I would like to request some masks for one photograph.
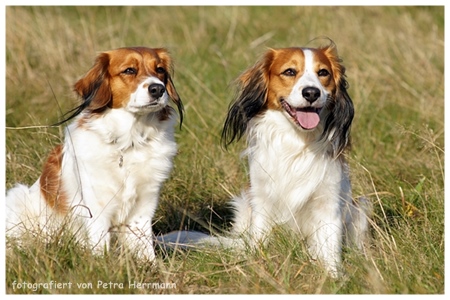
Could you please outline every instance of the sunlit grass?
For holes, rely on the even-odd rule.
[[[220,147],[220,131],[234,91],[230,84],[239,73],[254,63],[267,47],[303,46],[318,36],[327,36],[334,40],[344,61],[356,114],[352,129],[353,147],[349,155],[355,196],[366,195],[373,204],[372,238],[364,256],[346,250],[344,265],[346,276],[337,280],[330,279],[320,268],[309,260],[301,240],[282,229],[277,230],[268,246],[243,256],[224,250],[158,253],[157,265],[153,268],[126,253],[111,253],[103,257],[95,256],[73,240],[69,234],[63,234],[47,245],[33,237],[20,247],[12,240],[6,253],[6,293],[357,293],[411,293],[432,294],[444,291],[444,7],[6,7],[6,188],[17,182],[31,184],[38,178],[42,164],[51,148],[62,141],[62,128],[47,128],[77,103],[71,86],[92,65],[95,55],[100,51],[123,46],[139,45],[168,48],[175,59],[175,84],[185,105],[186,117],[181,130],[176,129],[179,148],[173,173],[163,189],[154,227],[156,233],[165,233],[175,229],[222,230],[230,227],[231,213],[228,203],[231,196],[247,185],[246,165],[239,155],[244,146],[242,142],[232,146],[226,151]],[[92,288],[23,290],[13,289],[13,282],[51,282],[94,283]],[[175,283],[175,289],[137,289],[128,287],[128,281]],[[124,284],[124,288],[97,287],[98,281]]]

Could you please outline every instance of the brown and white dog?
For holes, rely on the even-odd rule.
[[[249,162],[250,187],[232,200],[235,212],[232,237],[212,237],[196,232],[174,232],[158,238],[162,244],[217,244],[234,248],[241,248],[247,245],[255,246],[265,242],[274,226],[284,225],[299,233],[306,241],[312,258],[321,261],[331,275],[336,276],[339,272],[343,243],[362,248],[364,236],[368,226],[367,214],[371,206],[364,197],[357,201],[352,199],[348,165],[343,153],[350,145],[350,129],[354,114],[353,103],[347,92],[345,69],[339,58],[334,44],[320,48],[293,48],[271,49],[253,66],[241,74],[237,81],[238,91],[235,99],[229,109],[222,133],[222,140],[226,146],[244,136],[247,141],[247,148],[244,152]]]
[[[362,247],[362,240],[368,225],[366,213],[369,205],[363,198],[358,205],[352,198],[348,164],[343,153],[350,145],[350,129],[354,114],[353,103],[347,92],[347,82],[345,78],[345,71],[334,44],[320,48],[288,48],[268,50],[261,59],[238,78],[239,91],[229,110],[221,137],[226,145],[245,135],[248,145],[244,153],[248,157],[249,165],[250,187],[232,201],[236,210],[234,221],[234,232],[246,235],[251,243],[264,242],[273,227],[282,224],[300,233],[306,239],[311,257],[317,259],[334,275],[338,274],[343,242]]]
[[[152,219],[158,203],[159,193],[164,181],[168,178],[172,168],[172,160],[177,151],[174,132],[177,115],[169,103],[171,99],[178,108],[181,125],[183,114],[182,103],[171,78],[172,60],[167,50],[160,48],[131,47],[117,49],[99,54],[92,68],[73,87],[83,101],[66,120],[75,119],[66,127],[64,143],[53,150],[43,168],[42,174],[35,184],[29,188],[19,184],[7,192],[6,203],[7,236],[19,236],[25,232],[49,232],[60,230],[59,226],[67,226],[67,220],[79,227],[74,229],[97,253],[109,248],[111,230],[120,232],[126,246],[137,251],[138,255],[151,260],[155,257],[152,238]]]

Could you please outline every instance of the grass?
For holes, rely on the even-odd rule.
[[[220,132],[233,91],[229,84],[241,71],[253,64],[266,47],[304,46],[314,37],[327,36],[335,41],[346,66],[351,95],[355,104],[356,114],[352,129],[353,149],[349,155],[355,196],[367,195],[373,204],[372,239],[365,256],[347,250],[344,266],[348,275],[338,280],[330,279],[319,267],[309,262],[303,244],[289,232],[278,229],[267,246],[244,257],[222,250],[165,253],[159,249],[156,266],[152,267],[125,253],[111,253],[102,257],[94,256],[79,246],[68,233],[62,233],[47,244],[32,237],[21,247],[9,240],[5,266],[6,293],[112,293],[227,294],[231,293],[360,294],[444,294],[444,7],[305,7],[6,7],[6,167],[6,189],[18,182],[32,184],[37,178],[47,154],[62,139],[62,128],[49,128],[45,126],[54,123],[77,103],[71,86],[91,65],[97,52],[123,46],[140,45],[169,48],[175,60],[175,84],[185,104],[186,118],[181,130],[176,130],[179,149],[173,173],[163,189],[154,227],[156,233],[180,229],[219,230],[229,227],[231,215],[228,204],[229,198],[247,184],[246,164],[238,157],[244,146],[242,142],[225,151],[220,147]],[[18,289],[18,283],[47,283],[53,280],[62,283],[72,282],[72,287],[57,289],[44,286]],[[168,283],[167,288],[136,288],[128,283]],[[93,286],[77,287],[84,283]]]

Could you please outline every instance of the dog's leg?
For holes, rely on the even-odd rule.
[[[330,224],[323,224],[311,238],[308,242],[309,249],[311,256],[321,262],[330,274],[332,277],[337,277],[339,273],[339,269],[341,262],[341,247],[342,239],[340,233],[340,229],[337,229],[334,225]]]
[[[132,218],[126,226],[126,231],[123,240],[127,248],[136,252],[138,256],[150,261],[155,261],[155,254],[153,246],[152,227],[152,219],[148,216],[143,215],[139,215]]]
[[[265,211],[261,211],[255,208],[252,214],[252,223],[249,231],[250,235],[250,245],[256,246],[265,244],[272,228],[273,228],[272,220]]]
[[[343,226],[341,218],[341,211],[339,207],[339,202],[334,199],[330,201],[323,201],[326,200],[317,198],[315,204],[315,209],[308,210],[309,212],[309,216],[303,216],[309,219],[307,224],[315,224],[307,228],[303,228],[303,232],[307,238],[307,241],[309,252],[313,259],[317,259],[328,271],[331,276],[336,277],[339,275],[339,271],[341,260],[342,246],[343,230]],[[316,209],[318,205],[321,209]]]
[[[87,237],[88,243],[92,248],[93,253],[99,255],[103,255],[105,251],[109,251],[110,241],[110,234],[109,230],[111,225],[110,221],[101,215],[96,217],[95,218],[95,214],[91,219],[87,219],[86,223]]]
[[[142,201],[137,203],[127,220],[125,222],[125,229],[121,236],[122,243],[130,250],[136,252],[139,257],[150,261],[154,261],[155,255],[153,241],[152,222],[152,218],[156,209],[158,200],[156,196],[151,197],[145,197],[146,201]],[[148,201],[148,199],[153,199],[152,201]]]
[[[244,238],[246,243],[253,248],[259,245],[263,244],[272,227],[269,221],[270,217],[263,206],[252,205],[252,203],[264,203],[264,201],[256,201],[251,198],[251,192],[247,190],[248,191],[243,191],[241,195],[234,198],[232,202],[235,212],[233,227],[233,234]]]

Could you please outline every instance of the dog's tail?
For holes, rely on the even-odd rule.
[[[169,249],[181,249],[185,250],[189,249],[210,248],[216,247],[221,248],[244,249],[244,240],[238,237],[214,236],[210,235],[197,231],[174,231],[169,233],[162,235],[156,237],[156,244],[166,250]]]
[[[215,247],[228,248],[236,250],[243,250],[251,246],[250,241],[246,235],[250,226],[251,214],[250,197],[248,191],[243,191],[241,195],[234,197],[231,204],[232,204],[235,216],[233,222],[233,227],[230,233],[225,236],[214,236],[196,231],[174,231],[167,234],[156,237],[156,243],[165,249],[172,249],[176,248],[181,249],[189,249],[207,247]]]

